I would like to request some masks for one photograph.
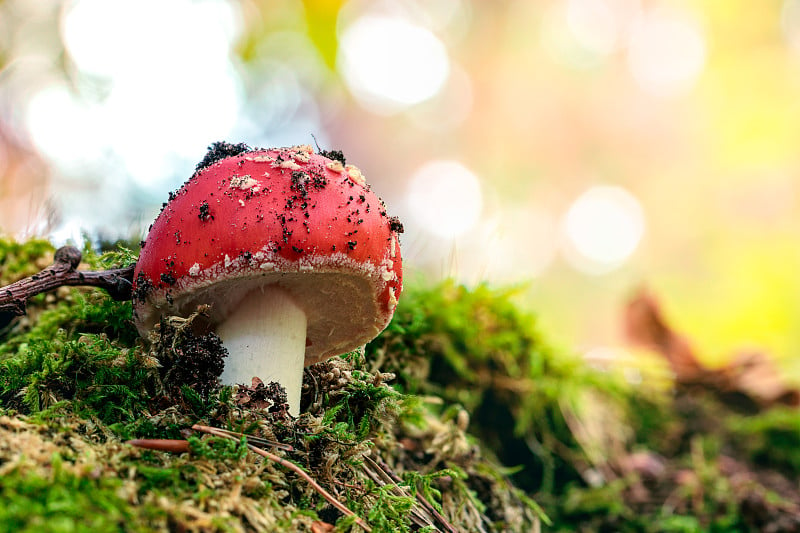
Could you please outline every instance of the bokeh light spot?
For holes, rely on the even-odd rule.
[[[407,198],[409,210],[416,223],[423,230],[445,238],[451,238],[462,234],[474,226],[480,216],[483,202],[481,188],[478,177],[459,162],[446,160],[427,162],[414,173],[410,180]]]
[[[55,83],[33,94],[28,103],[26,117],[26,125],[37,148],[48,157],[58,161],[66,168],[79,168],[90,155],[91,147],[99,141],[96,131],[98,117],[66,87]]]
[[[567,24],[576,40],[585,47],[598,54],[605,55],[613,51],[617,44],[618,30],[614,16],[608,3],[602,0],[568,0],[566,11]]]
[[[338,66],[350,90],[362,105],[375,112],[382,113],[396,112],[432,97],[441,89],[448,76],[450,66],[446,49],[440,40],[428,30],[400,18],[377,15],[364,15],[345,28],[340,39]]]
[[[669,97],[683,94],[692,88],[704,69],[706,58],[706,46],[704,36],[698,24],[686,15],[656,10],[641,17],[633,28],[629,44],[628,64],[632,75],[641,89],[656,96]]]
[[[112,79],[135,70],[141,73],[152,70],[153,66],[168,64],[177,69],[187,67],[201,69],[205,65],[226,62],[230,48],[239,32],[237,18],[230,2],[211,0],[196,2],[189,0],[173,0],[167,3],[156,0],[139,0],[133,3],[122,0],[76,0],[69,5],[62,22],[63,39],[70,56],[82,72]]]
[[[565,215],[562,224],[567,258],[573,266],[590,273],[601,273],[609,271],[619,266],[630,257],[637,247],[644,233],[645,228],[643,211],[637,199],[623,188],[614,186],[596,186],[587,190],[574,201]]]
[[[28,124],[34,141],[53,162],[63,168],[79,153],[111,154],[139,185],[161,189],[164,181],[185,173],[186,162],[196,160],[201,150],[213,140],[226,138],[234,128],[243,102],[243,92],[238,74],[230,58],[230,50],[240,29],[234,4],[220,0],[159,2],[155,0],[128,2],[120,0],[75,0],[68,5],[62,21],[62,34],[68,54],[80,72],[100,79],[102,90],[90,90],[71,98],[61,93],[46,92],[31,101],[28,111]],[[60,107],[53,104],[54,97],[64,102]]]

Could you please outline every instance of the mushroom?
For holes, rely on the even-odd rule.
[[[298,415],[303,367],[352,350],[371,340],[389,324],[402,288],[402,268],[398,236],[403,227],[396,218],[387,215],[384,203],[373,193],[356,167],[314,152],[310,146],[252,150],[243,145],[216,144],[189,180],[170,198],[149,230],[134,272],[134,320],[143,336],[165,315],[188,316],[199,304],[210,304],[210,322],[230,354],[220,380],[226,384],[249,383],[253,377],[278,382],[286,389],[290,413]]]

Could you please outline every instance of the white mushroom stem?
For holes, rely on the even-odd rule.
[[[296,417],[299,413],[301,388],[304,363],[307,320],[304,311],[298,307],[287,293],[273,285],[248,293],[244,298],[231,312],[225,320],[217,326],[216,331],[229,353],[221,379],[225,385],[242,384],[250,385],[253,377],[259,377],[264,383],[277,382],[285,388],[290,413]]]

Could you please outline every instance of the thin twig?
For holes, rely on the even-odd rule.
[[[459,533],[457,529],[445,519],[431,503],[418,491],[416,493],[416,498],[425,509],[437,520],[438,520],[445,530],[451,533]],[[404,481],[392,471],[388,464],[381,460],[376,461],[369,457],[365,458],[373,463],[389,476],[396,484],[402,483]]]
[[[189,451],[189,444],[187,440],[165,439],[130,439],[126,443],[137,447],[155,450],[179,453]],[[195,425],[195,429],[201,431],[206,432],[211,429],[217,432],[224,433],[228,436],[234,436],[238,438],[244,437],[247,443],[259,447],[264,446],[271,447],[288,451],[294,451],[291,445],[279,443],[268,439],[222,429],[199,425]]]
[[[75,270],[81,261],[82,255],[78,249],[72,246],[64,246],[55,252],[54,263],[38,273],[4,287],[0,288],[0,311],[20,316],[25,314],[27,300],[35,295],[55,289],[61,286],[92,286],[104,289],[116,300],[121,301],[131,299],[134,265],[123,268],[99,271],[79,271]]]
[[[295,464],[289,461],[267,451],[252,445],[248,443],[248,448],[254,452],[282,466],[291,470],[304,479],[332,505],[347,516],[352,516],[358,525],[367,532],[371,532],[372,528],[368,524],[340,502],[332,495],[315,481],[312,477],[301,468]],[[193,425],[192,429],[214,435],[236,440],[236,437],[216,428],[198,425]]]
[[[234,436],[238,438],[245,437],[247,443],[260,447],[263,446],[281,449],[287,451],[293,451],[293,447],[290,445],[281,443],[264,438],[255,436],[214,427],[199,425],[194,425],[193,428],[198,431],[205,432],[210,429],[219,432],[224,433],[228,436]]]
[[[403,498],[412,498],[410,490],[393,481],[392,478],[373,462],[365,462],[364,474],[381,487],[387,487],[396,496]],[[433,517],[426,513],[425,509],[422,505],[413,504],[410,510],[409,518],[413,524],[419,528],[423,528],[433,526],[438,533],[442,530],[435,528]],[[369,460],[369,457],[364,458]]]
[[[189,451],[189,443],[187,440],[167,439],[132,439],[125,442],[125,443],[140,448],[175,453],[183,453]]]

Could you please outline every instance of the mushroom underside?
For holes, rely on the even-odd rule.
[[[361,273],[303,271],[297,272],[269,272],[241,273],[235,277],[215,282],[197,282],[194,287],[181,287],[183,295],[169,303],[164,290],[153,291],[145,302],[136,302],[137,324],[141,332],[148,330],[163,316],[172,315],[187,316],[202,304],[209,304],[212,326],[221,323],[248,294],[273,285],[283,290],[305,312],[307,321],[305,363],[309,365],[356,348],[371,340],[387,326],[392,311],[379,303],[384,286],[376,274],[366,276]]]

